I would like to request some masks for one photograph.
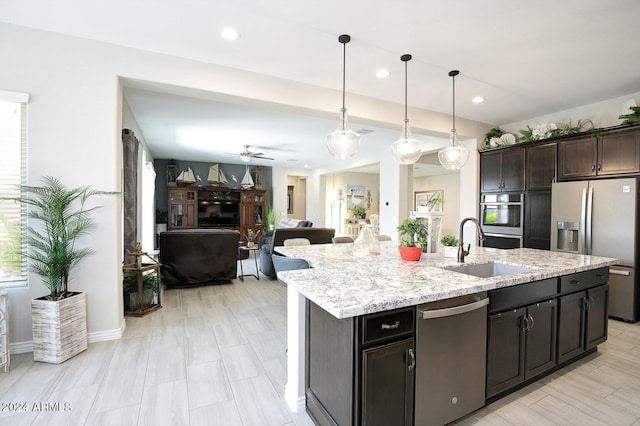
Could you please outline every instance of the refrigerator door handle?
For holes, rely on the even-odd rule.
[[[581,214],[579,232],[579,244],[578,249],[580,254],[587,254],[586,249],[586,230],[587,222],[586,215],[587,193],[587,189],[586,187],[582,189],[581,210]]]
[[[587,190],[586,218],[586,249],[585,254],[592,254],[592,232],[593,210],[593,188],[589,187]]]

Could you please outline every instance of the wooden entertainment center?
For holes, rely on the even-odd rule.
[[[255,232],[264,233],[265,195],[265,190],[252,189],[250,190],[232,189],[220,187],[169,187],[168,192],[168,230],[201,228],[220,229],[233,229],[241,232],[241,240],[246,241],[247,230],[251,229]]]

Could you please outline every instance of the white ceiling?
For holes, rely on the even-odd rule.
[[[0,21],[181,57],[334,89],[341,90],[342,47],[337,40],[338,34],[349,33],[353,41],[347,45],[347,92],[403,104],[404,100],[404,69],[399,57],[407,52],[414,56],[409,65],[409,105],[448,114],[451,110],[451,80],[447,72],[453,68],[462,71],[456,82],[456,113],[460,117],[492,124],[505,124],[640,91],[640,44],[637,39],[640,4],[638,0],[534,0],[460,0],[453,2],[426,0],[317,0],[313,1],[279,0],[238,0],[223,2],[219,0],[111,0],[107,2],[88,2],[84,0],[0,0]],[[232,161],[245,143],[277,160],[257,163],[319,166],[331,160],[324,148],[324,136],[336,127],[336,121],[269,109],[254,103],[250,106],[212,94],[185,92],[172,88],[131,83],[125,93],[145,137],[157,158],[188,156],[201,160],[207,151],[207,161]],[[362,138],[369,143],[386,145],[397,138],[401,117],[396,128],[391,130],[354,123],[351,128],[375,130]],[[236,42],[223,41],[218,34],[220,28],[232,25],[242,34]],[[188,133],[195,128],[207,129],[208,141],[200,150]],[[392,75],[383,81],[374,77],[377,68],[388,68]],[[228,131],[233,131],[234,142],[216,145],[216,141],[227,140]],[[478,106],[469,101],[479,94],[487,100]]]

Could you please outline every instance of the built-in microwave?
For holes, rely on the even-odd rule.
[[[508,238],[510,240],[510,245],[522,247],[524,212],[524,193],[510,194],[499,193],[495,194],[481,194],[480,214],[482,229],[487,236],[501,238]],[[483,244],[485,247],[489,244]]]

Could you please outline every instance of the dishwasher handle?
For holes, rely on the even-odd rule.
[[[453,307],[441,309],[431,310],[424,310],[426,311],[418,310],[419,314],[422,319],[431,319],[447,317],[461,314],[473,311],[481,308],[489,304],[489,299],[488,297],[471,303]]]

